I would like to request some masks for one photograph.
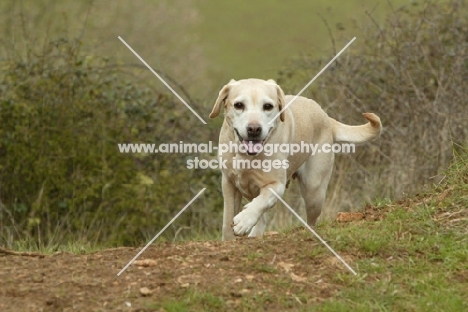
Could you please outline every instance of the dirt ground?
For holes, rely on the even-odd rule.
[[[338,269],[345,275],[351,273],[328,251],[313,255],[309,252],[321,244],[311,234],[301,227],[284,234],[271,233],[260,239],[239,238],[232,242],[215,241],[155,244],[151,246],[125,271],[120,276],[116,274],[142,249],[138,248],[121,248],[105,250],[89,254],[78,255],[63,253],[41,257],[31,257],[0,254],[0,311],[183,311],[176,309],[178,303],[184,302],[193,310],[202,311],[223,310],[238,307],[242,310],[273,311],[297,309],[329,298],[341,288],[340,283],[332,278]],[[359,256],[341,253],[342,257],[351,264]]]

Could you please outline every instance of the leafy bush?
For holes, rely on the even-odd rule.
[[[468,139],[468,116],[466,87],[468,79],[468,11],[461,1],[435,2],[430,1],[399,8],[389,15],[384,24],[380,25],[370,17],[364,28],[365,37],[359,38],[349,48],[330,68],[325,71],[305,94],[320,103],[330,116],[349,124],[360,124],[364,122],[361,112],[376,112],[382,119],[384,130],[382,137],[364,148],[358,148],[355,155],[340,155],[336,164],[336,170],[332,181],[328,205],[340,210],[351,210],[359,207],[364,200],[370,201],[376,196],[393,198],[418,189],[422,184],[437,182],[434,178],[449,165],[452,155],[453,143],[466,143]],[[296,92],[329,61],[330,57],[320,60],[304,57],[293,60],[280,73],[279,83],[290,93]],[[352,38],[345,38],[343,45]],[[341,45],[337,45],[336,50],[341,49]]]
[[[197,142],[203,139],[202,124],[179,102],[142,84],[134,85],[125,77],[123,68],[110,64],[102,59],[81,53],[79,42],[60,39],[47,44],[41,54],[33,54],[25,60],[11,59],[1,63],[0,86],[0,223],[2,229],[0,239],[9,244],[17,238],[28,239],[40,244],[56,244],[70,240],[82,240],[110,244],[133,244],[152,236],[203,187],[209,187],[205,195],[192,207],[196,212],[188,212],[177,222],[198,232],[217,227],[211,208],[219,208],[221,198],[211,199],[210,189],[218,189],[218,173],[186,170],[183,156],[177,157],[167,154],[120,154],[117,143],[163,143],[184,141]],[[175,232],[169,230],[167,238]]]

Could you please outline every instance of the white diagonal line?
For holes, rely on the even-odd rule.
[[[140,252],[116,275],[119,276],[140,256],[161,234],[172,224],[173,220],[174,221],[196,200],[206,189],[207,188],[203,188],[183,209],[160,231]]]
[[[186,101],[180,96],[177,93],[169,84],[164,81],[162,77],[147,64],[126,42],[119,36],[118,37],[125,46],[143,63],[160,81],[178,98],[194,115],[196,115],[203,124],[207,124],[195,111],[190,105],[186,103]]]
[[[271,188],[269,188],[272,193],[293,213],[317,238],[338,258],[354,275],[357,275],[357,273],[335,252],[318,234],[300,217],[283,199]]]
[[[341,51],[339,51],[337,55],[314,77],[312,79],[290,102],[279,112],[274,116],[272,120],[267,123],[270,124],[284,111],[303,93],[303,91],[309,87],[328,67],[330,65],[341,55],[341,53],[345,51],[351,44],[356,38],[355,36]]]

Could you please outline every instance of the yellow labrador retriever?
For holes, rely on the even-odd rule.
[[[211,113],[210,118],[218,116],[223,105],[226,112],[219,139],[219,146],[232,144],[228,151],[219,152],[220,161],[226,163],[222,168],[222,188],[224,199],[223,240],[231,240],[237,235],[262,236],[267,224],[265,212],[276,204],[277,198],[268,188],[272,189],[282,197],[288,182],[293,177],[298,179],[305,204],[308,224],[314,226],[321,212],[333,167],[334,153],[317,152],[313,156],[309,150],[293,153],[283,148],[268,156],[263,152],[258,152],[266,144],[297,144],[301,145],[314,144],[319,147],[338,142],[363,143],[376,138],[380,135],[382,127],[378,116],[371,113],[362,114],[370,122],[359,126],[351,126],[343,124],[328,116],[317,103],[310,99],[299,97],[275,119],[273,118],[295,97],[290,95],[285,96],[281,88],[273,80],[246,79],[237,81],[232,80],[222,88]],[[266,160],[273,161],[274,166],[268,169],[246,165],[245,161],[261,165]],[[243,196],[250,201],[241,212],[241,201]],[[244,149],[233,150],[234,144]],[[242,160],[244,165],[238,165]]]

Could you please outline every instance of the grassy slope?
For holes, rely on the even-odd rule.
[[[372,16],[378,20],[392,9],[386,1],[353,0],[347,1],[315,1],[299,0],[283,1],[279,0],[261,1],[228,1],[196,0],[202,19],[196,31],[211,63],[212,74],[224,81],[233,78],[237,79],[250,77],[267,78],[272,78],[276,77],[278,69],[286,60],[301,54],[311,54],[317,56],[330,52],[332,46],[328,30],[321,17],[326,20],[333,34],[337,38],[336,49],[341,49],[348,40],[355,36],[359,38],[359,30],[352,26],[356,21],[359,26],[365,20],[370,23],[365,11],[372,12]],[[396,6],[407,3],[407,1],[393,0],[392,3]]]
[[[135,310],[158,311],[350,311],[467,311],[468,265],[468,153],[452,165],[442,183],[418,195],[394,203],[384,202],[366,206],[364,220],[347,223],[334,223],[320,226],[317,231],[359,274],[354,276],[321,244],[306,229],[298,228],[259,239],[241,238],[232,242],[209,241],[154,244],[138,260],[153,261],[155,265],[145,266],[131,265],[119,280],[114,276],[136,253],[139,248],[121,248],[91,252],[91,246],[79,248],[78,244],[72,244],[67,248],[78,255],[64,253],[41,259],[25,257],[0,257],[0,306],[9,307],[16,311],[29,304],[44,305],[43,297],[57,298],[63,307],[84,304],[89,311],[120,310],[128,300]],[[153,292],[150,296],[141,296],[141,287],[147,287]],[[22,296],[33,290],[38,296],[17,297],[8,295],[17,293]],[[23,277],[46,276],[39,286],[35,280]]]
[[[334,268],[320,266],[325,262],[333,261],[329,251],[319,244],[309,250],[295,246],[289,251],[291,261],[299,270],[296,275],[303,273],[310,277],[307,286],[290,278],[278,277],[279,269],[269,263],[278,251],[271,246],[279,247],[276,241],[302,241],[302,245],[310,245],[311,235],[308,231],[293,231],[281,234],[277,239],[266,238],[255,247],[251,247],[252,253],[245,255],[251,262],[243,266],[233,267],[240,276],[252,271],[252,266],[265,276],[263,280],[268,286],[253,282],[249,289],[271,289],[254,296],[241,296],[236,304],[246,310],[257,310],[262,307],[284,310],[305,311],[406,311],[466,311],[468,307],[466,296],[468,287],[468,189],[468,156],[455,163],[442,184],[423,194],[395,203],[383,203],[367,207],[366,220],[352,223],[321,226],[317,231],[358,271],[358,276],[353,276],[338,262]],[[226,299],[222,285],[214,285],[208,289],[190,288],[175,300],[169,300],[161,304],[167,311],[202,310],[208,307],[212,310],[222,310],[234,301]],[[313,291],[323,286],[327,291]],[[232,291],[236,293],[235,284]]]

